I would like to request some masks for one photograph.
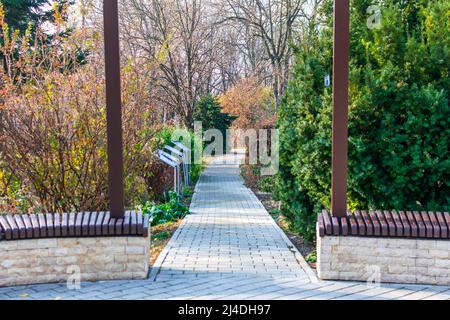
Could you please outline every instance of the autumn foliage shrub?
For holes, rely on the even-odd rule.
[[[0,208],[4,211],[43,211],[52,212],[63,211],[104,210],[108,207],[105,94],[104,86],[103,41],[98,33],[88,29],[76,30],[69,35],[60,35],[65,28],[63,20],[55,17],[56,32],[51,38],[39,28],[32,38],[28,32],[22,37],[10,29],[0,13],[0,35],[2,66],[0,70]],[[152,173],[152,166],[155,162],[154,150],[160,142],[155,134],[159,128],[148,87],[150,76],[158,64],[149,64],[131,56],[122,62],[124,170],[126,205],[132,207],[143,198],[148,197],[152,187],[147,182]],[[78,59],[79,52],[88,52],[85,62]]]
[[[224,112],[228,113],[237,117],[233,124],[233,128],[247,129],[249,128],[258,129],[268,125],[267,124],[271,122],[273,123],[275,118],[275,109],[273,103],[273,94],[272,89],[261,84],[257,77],[252,76],[250,77],[244,78],[238,82],[232,87],[220,96],[220,103]]]
[[[260,189],[261,182],[272,179],[269,177],[261,177],[260,164],[249,164],[248,153],[250,149],[249,143],[260,143],[256,141],[252,142],[245,138],[244,134],[246,129],[254,129],[258,138],[260,129],[272,129],[275,125],[275,111],[273,94],[273,90],[265,85],[255,76],[251,76],[242,79],[220,96],[220,102],[223,110],[237,118],[233,121],[232,129],[242,129],[242,131],[236,130],[233,139],[232,145],[240,148],[244,147],[247,151],[245,163],[241,167],[241,172],[248,186],[254,189]],[[271,146],[267,146],[269,150]]]

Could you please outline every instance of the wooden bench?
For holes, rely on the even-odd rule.
[[[139,212],[133,211],[126,211],[124,217],[119,219],[111,218],[109,212],[92,212],[41,214],[0,214],[0,240],[34,239],[39,238],[66,237],[88,237],[111,236],[148,236],[149,224],[148,217]]]
[[[327,235],[340,236],[356,236],[379,237],[423,238],[434,239],[450,239],[450,212],[414,211],[359,211],[349,212],[346,217],[340,218],[332,216],[327,210],[323,210],[318,216],[317,220],[319,236],[322,237]]]

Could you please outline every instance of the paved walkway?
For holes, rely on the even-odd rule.
[[[229,155],[214,160],[205,171],[198,182],[191,206],[192,214],[186,217],[152,268],[149,280],[122,281],[106,281],[82,283],[80,290],[69,290],[65,284],[51,284],[0,288],[0,299],[260,299],[450,299],[450,287],[390,284],[385,284],[378,287],[369,287],[365,283],[328,281],[318,281],[300,254],[276,224],[253,193],[245,187],[239,173],[238,163],[240,158]]]

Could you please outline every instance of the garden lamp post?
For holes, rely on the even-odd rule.
[[[333,94],[332,127],[332,159],[331,212],[334,217],[345,217],[347,213],[347,193],[348,141],[348,92],[349,70],[349,23],[350,19],[349,6],[349,0],[334,0],[334,18],[333,31],[334,35],[333,44]]]
[[[110,212],[111,218],[120,218],[124,216],[123,156],[122,151],[122,130],[121,107],[120,63],[119,35],[118,14],[118,4],[117,0],[103,0],[104,35],[105,61],[106,97],[107,141],[108,169]]]

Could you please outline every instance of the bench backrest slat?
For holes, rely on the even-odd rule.
[[[0,240],[11,240],[41,238],[62,237],[84,237],[107,236],[148,236],[150,227],[147,215],[134,211],[126,211],[124,217],[119,219],[111,218],[109,212],[90,212],[45,214],[41,213],[37,214],[4,214],[0,215]]]

